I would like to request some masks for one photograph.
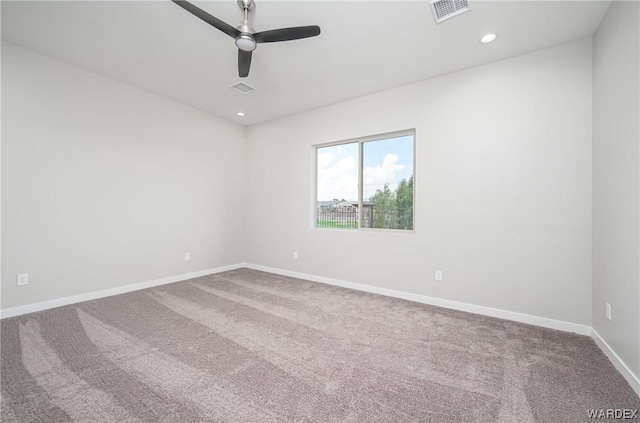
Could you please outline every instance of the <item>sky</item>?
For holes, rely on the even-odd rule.
[[[391,190],[395,190],[402,179],[409,179],[413,173],[413,135],[363,143],[363,149],[363,198],[366,202],[378,189],[382,189],[386,182]],[[335,198],[353,201],[358,201],[358,142],[347,144],[318,148],[317,153],[317,176],[318,184],[317,201],[329,201]]]

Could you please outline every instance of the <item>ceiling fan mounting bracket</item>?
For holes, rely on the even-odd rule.
[[[251,11],[255,9],[255,4],[254,0],[237,0],[238,5],[244,12],[244,10]]]

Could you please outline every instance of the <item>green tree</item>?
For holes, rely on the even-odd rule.
[[[382,189],[378,189],[374,195],[370,197],[370,201],[373,207],[372,228],[397,229],[402,229],[409,230],[413,229],[413,186],[414,180],[412,175],[407,182],[405,178],[399,183],[398,187],[395,191],[391,191],[386,183]]]
[[[400,183],[396,191],[396,203],[398,223],[398,229],[413,229],[413,174],[408,182],[403,179]]]
[[[373,206],[372,228],[376,228],[395,229],[397,224],[397,215],[396,194],[389,189],[388,184],[385,184],[382,190],[378,189],[374,195],[370,199]]]

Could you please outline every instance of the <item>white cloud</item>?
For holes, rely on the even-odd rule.
[[[323,153],[318,155],[318,200],[324,201],[336,198],[350,200],[357,200],[357,186],[358,182],[357,177],[357,165],[356,158],[352,156],[347,156],[332,164],[335,156],[331,153]]]
[[[375,193],[377,189],[382,189],[385,183],[389,183],[389,187],[393,192],[397,187],[399,183],[392,183],[396,176],[397,172],[404,170],[405,166],[397,164],[399,157],[394,154],[386,154],[381,165],[365,167],[363,176],[364,182],[364,192],[363,194],[365,199],[370,198]]]
[[[335,152],[325,152],[318,155],[318,200],[323,201],[335,199],[358,200],[358,165],[356,157],[352,155],[346,156],[336,160]],[[378,189],[382,189],[385,183],[389,185],[389,189],[393,191],[398,187],[398,174],[405,169],[405,165],[398,164],[399,158],[396,154],[386,154],[381,164],[374,166],[365,166],[363,177],[364,181],[364,200],[370,198]]]
[[[323,153],[319,154],[317,159],[318,161],[318,169],[322,170],[326,168],[331,162],[334,158],[333,154],[329,152],[325,153]]]

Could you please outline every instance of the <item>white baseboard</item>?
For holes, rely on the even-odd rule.
[[[247,263],[245,267],[256,270],[318,282],[396,298],[457,310],[519,322],[589,336],[592,328],[589,326],[531,315],[449,300],[385,288],[350,282],[314,275]]]
[[[103,290],[97,291],[46,301],[0,310],[0,319],[17,316],[25,314],[44,310],[76,303],[125,293],[176,282],[180,281],[236,269],[247,266],[242,263],[225,266],[184,274],[148,281],[131,284]]]
[[[142,282],[66,297],[0,310],[0,318],[7,318],[90,300],[111,296],[213,274],[245,267],[251,269],[323,283],[412,301],[447,308],[509,320],[569,332],[590,336],[594,332],[592,328],[588,326],[515,312],[427,296],[368,285],[350,282],[314,275],[247,263],[237,263],[232,265],[220,267],[148,281]]]
[[[628,382],[637,394],[640,396],[640,378],[631,371],[631,370],[616,353],[610,346],[598,333],[595,329],[591,328],[591,336],[596,343],[609,359],[616,368]]]

